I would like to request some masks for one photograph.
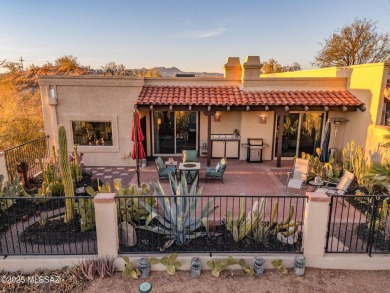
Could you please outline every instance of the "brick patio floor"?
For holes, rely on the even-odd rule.
[[[292,167],[292,161],[282,161],[282,168],[275,168],[276,161],[265,161],[262,163],[248,163],[245,161],[229,159],[227,167],[224,176],[224,183],[218,180],[214,181],[210,180],[206,183],[205,178],[206,158],[198,158],[201,165],[199,186],[203,186],[202,195],[238,195],[242,193],[246,195],[275,196],[286,195],[284,187],[287,171],[291,171]],[[107,167],[100,166],[96,167],[86,167],[86,171],[91,171],[93,174],[104,182],[111,182],[116,178],[121,178],[124,186],[126,187],[130,184],[137,184],[137,178],[133,167]],[[143,183],[157,182],[158,176],[154,162],[147,162],[147,166],[140,169],[140,178]],[[168,191],[169,182],[166,178],[159,181],[164,189]],[[212,166],[215,166],[220,160],[212,160]]]

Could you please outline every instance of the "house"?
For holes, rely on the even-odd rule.
[[[49,135],[51,144],[56,145],[58,124],[64,124],[68,134],[69,149],[74,144],[78,144],[87,165],[127,166],[136,164],[130,157],[132,146],[131,135],[132,113],[135,108],[140,112],[141,126],[145,135],[144,147],[148,157],[163,155],[172,157],[181,155],[182,149],[196,149],[199,155],[210,159],[224,156],[243,160],[247,159],[248,139],[263,139],[262,160],[275,160],[276,166],[281,166],[283,159],[290,159],[302,152],[313,153],[321,145],[324,127],[327,120],[335,121],[333,132],[337,123],[337,136],[335,140],[333,134],[330,146],[340,151],[348,141],[355,140],[366,147],[367,153],[370,157],[376,156],[384,133],[389,129],[382,124],[389,115],[389,94],[388,85],[389,63],[366,64],[341,68],[331,68],[266,75],[260,73],[261,65],[259,56],[248,56],[242,65],[238,57],[229,57],[224,67],[224,77],[188,77],[146,78],[119,76],[39,76],[39,82],[41,90],[45,131]]]

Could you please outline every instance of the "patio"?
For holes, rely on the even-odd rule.
[[[201,165],[199,186],[203,186],[203,190],[202,195],[239,195],[243,193],[247,195],[272,196],[282,196],[286,195],[285,188],[285,181],[287,177],[287,172],[292,170],[293,161],[283,161],[281,168],[275,168],[275,161],[265,161],[262,163],[247,163],[246,161],[234,159],[228,159],[228,164],[224,176],[224,183],[218,180],[213,181],[209,180],[206,184],[205,177],[205,171],[207,158],[202,157],[197,160]],[[86,171],[91,171],[95,176],[104,182],[108,182],[112,183],[115,178],[122,178],[122,184],[127,187],[130,184],[137,184],[137,178],[134,168],[122,167],[86,167]],[[140,169],[140,177],[142,183],[158,182],[158,175],[154,161],[148,161],[146,167]],[[168,190],[169,182],[166,178],[160,181],[164,190]],[[216,166],[219,160],[213,159],[210,166]],[[176,160],[180,161],[182,157],[175,157]]]

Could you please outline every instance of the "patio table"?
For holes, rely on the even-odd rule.
[[[198,162],[190,162],[186,163],[180,163],[179,165],[180,179],[183,173],[184,174],[187,180],[187,182],[191,182],[192,183],[195,179],[197,175],[198,177],[197,187],[199,184],[199,171],[201,168],[201,164]]]
[[[317,182],[313,180],[314,181],[309,181],[308,183],[312,188],[313,190],[312,191],[314,192],[325,184],[323,181]]]

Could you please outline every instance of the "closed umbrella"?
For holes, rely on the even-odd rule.
[[[136,160],[136,168],[138,187],[140,187],[140,167],[139,160],[146,158],[146,155],[143,146],[142,142],[144,139],[144,135],[143,135],[140,123],[138,112],[134,111],[133,114],[132,130],[132,134],[133,148],[131,153],[131,157]]]
[[[328,120],[325,127],[324,138],[322,145],[320,157],[320,161],[323,162],[328,162],[329,160],[329,156],[328,149],[330,140],[331,124],[330,120],[328,118]]]

